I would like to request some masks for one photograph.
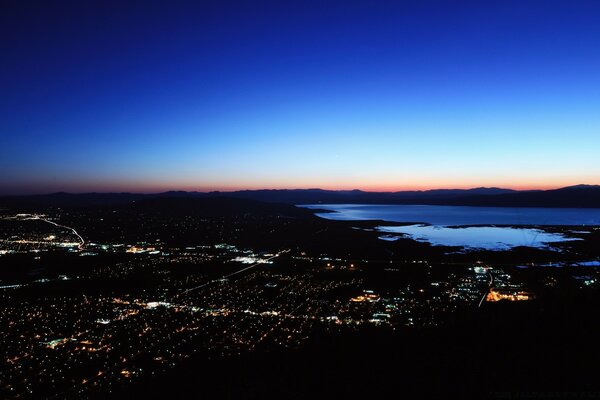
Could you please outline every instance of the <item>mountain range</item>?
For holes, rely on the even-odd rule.
[[[520,191],[500,188],[442,189],[420,191],[370,192],[358,190],[289,189],[255,190],[247,190],[224,192],[196,192],[174,191],[152,194],[128,193],[91,193],[75,194],[62,192],[42,195],[8,196],[0,197],[0,206],[12,208],[19,207],[37,206],[58,207],[106,206],[163,198],[230,198],[272,203],[299,204],[341,204],[345,203],[366,204],[404,204],[449,205],[510,207],[555,207],[600,208],[600,185],[577,185],[551,190],[530,190]]]

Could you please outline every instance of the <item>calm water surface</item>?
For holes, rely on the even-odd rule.
[[[382,232],[381,240],[396,240],[402,237],[408,237],[415,240],[429,242],[435,245],[458,246],[476,249],[503,250],[518,246],[538,247],[544,248],[553,243],[579,239],[556,233],[547,232],[541,229],[519,228],[518,225],[559,226],[573,225],[588,226],[600,225],[600,209],[531,208],[479,207],[417,205],[377,205],[339,204],[327,205],[319,204],[302,206],[307,208],[328,210],[333,212],[315,214],[323,218],[337,220],[381,220],[393,222],[415,223],[407,226],[380,226],[376,229]],[[494,225],[512,225],[502,227]]]
[[[443,226],[488,225],[600,225],[600,209],[544,208],[475,207],[457,206],[403,205],[378,205],[338,204],[328,205],[319,204],[301,206],[307,208],[334,211],[334,213],[322,213],[317,215],[324,218],[339,220],[381,220],[393,222],[412,222]]]

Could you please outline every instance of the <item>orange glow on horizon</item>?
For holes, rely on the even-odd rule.
[[[505,182],[445,181],[439,181],[431,182],[382,183],[371,182],[366,184],[357,182],[342,182],[338,183],[322,182],[266,182],[259,184],[245,182],[217,183],[213,184],[174,182],[164,184],[155,182],[137,182],[132,184],[122,183],[117,185],[103,184],[95,186],[109,190],[114,190],[147,193],[154,193],[168,191],[199,191],[197,192],[252,190],[310,189],[337,190],[357,190],[373,192],[423,191],[441,189],[469,189],[481,187],[494,187],[517,190],[550,190],[579,184],[583,182],[560,181],[542,184],[534,182],[522,182],[510,184]],[[597,184],[593,182],[588,184]]]
[[[422,191],[446,189],[453,190],[463,190],[481,187],[493,187],[523,191],[530,190],[551,190],[569,186],[578,185],[574,184],[554,185],[500,185],[494,184],[450,185],[357,185],[353,186],[333,185],[241,185],[222,185],[216,186],[194,185],[178,185],[174,186],[166,185],[102,185],[92,187],[75,185],[69,188],[46,191],[49,193],[54,192],[84,193],[97,192],[101,193],[112,192],[146,193],[147,194],[171,191],[208,192],[218,191],[222,192],[252,190],[301,190],[316,189],[338,191],[342,191],[359,190],[367,192],[389,192],[412,191]]]
[[[170,191],[195,191],[199,192],[248,190],[309,189],[316,188],[326,190],[358,190],[373,192],[422,191],[440,189],[470,189],[480,187],[494,187],[518,190],[550,190],[583,183],[592,184],[600,184],[600,182],[585,182],[562,179],[542,184],[537,183],[532,180],[518,180],[511,184],[504,180],[500,181],[456,180],[426,180],[420,181],[412,180],[401,183],[381,182],[373,182],[366,183],[356,180],[346,180],[333,183],[328,180],[322,180],[311,182],[292,180],[286,182],[265,179],[260,183],[251,183],[247,181],[209,182],[191,182],[184,179],[176,179],[166,182],[161,179],[155,181],[145,180],[132,181],[126,180],[109,181],[101,180],[81,182],[73,182],[66,184],[56,184],[28,182],[13,186],[8,194],[33,194],[63,192],[74,193],[106,192],[155,193]]]

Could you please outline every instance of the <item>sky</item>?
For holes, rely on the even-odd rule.
[[[271,188],[303,188],[391,190],[493,186],[526,189],[600,183],[600,1],[364,1],[113,1],[50,1],[3,0],[0,9],[0,194],[108,191],[153,192],[168,190],[225,190]]]

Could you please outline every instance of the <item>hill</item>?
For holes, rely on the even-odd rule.
[[[257,212],[259,208],[256,203],[232,203],[234,199],[256,202],[293,205],[302,204],[342,204],[346,203],[363,204],[417,204],[440,205],[489,206],[502,207],[553,207],[600,208],[600,185],[578,185],[553,190],[521,191],[498,188],[444,189],[422,191],[370,192],[355,190],[291,189],[257,190],[247,190],[227,192],[195,192],[175,191],[153,194],[125,193],[86,193],[82,194],[56,193],[43,195],[13,196],[0,197],[0,208],[18,209],[22,210],[55,207],[65,208],[124,205],[145,201],[147,206],[153,205],[160,206],[158,199],[163,199],[162,204],[167,204],[175,199],[182,199],[180,206],[192,206],[183,200],[196,199],[204,199],[207,205],[224,208],[247,207]],[[224,202],[220,206],[217,200]]]

